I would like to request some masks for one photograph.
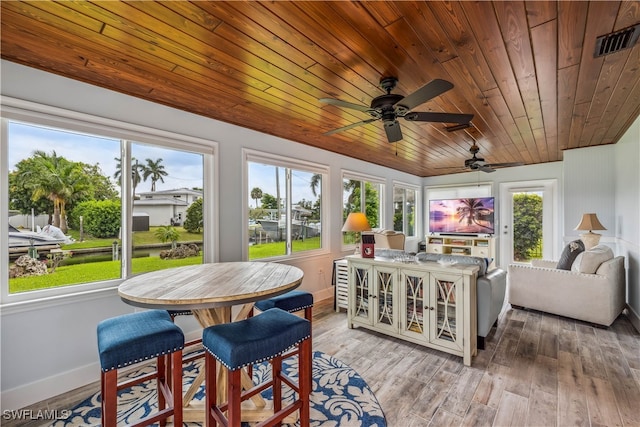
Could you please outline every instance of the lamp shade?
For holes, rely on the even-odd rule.
[[[607,230],[599,221],[595,213],[584,213],[582,217],[581,221],[575,228],[575,230],[589,230],[587,231],[596,230]]]
[[[371,230],[371,228],[365,214],[361,212],[351,212],[348,216],[342,228],[342,232],[358,232],[367,231]]]

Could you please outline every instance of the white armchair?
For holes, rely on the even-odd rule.
[[[404,250],[405,242],[405,237],[404,233],[391,230],[380,229],[378,230],[374,230],[373,234],[375,238],[375,248],[384,248]]]
[[[606,326],[611,325],[625,307],[625,292],[626,276],[623,256],[618,256],[604,262],[599,266],[594,275],[575,271],[556,269],[556,261],[534,260],[531,265],[511,264],[508,268],[508,301],[512,306],[529,308]]]

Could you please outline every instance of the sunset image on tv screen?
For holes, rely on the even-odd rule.
[[[494,234],[494,197],[484,197],[482,198],[464,198],[440,200],[431,200],[429,204],[429,231],[433,233],[488,234]]]

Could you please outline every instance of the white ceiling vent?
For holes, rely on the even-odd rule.
[[[601,36],[596,39],[596,45],[594,55],[595,58],[617,52],[621,50],[633,47],[640,34],[640,24],[636,24],[635,26],[629,27],[616,32]]]

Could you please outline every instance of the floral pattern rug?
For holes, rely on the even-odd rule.
[[[313,379],[310,412],[310,426],[327,427],[386,427],[385,416],[374,394],[359,374],[341,361],[322,352],[313,352]],[[147,415],[155,410],[157,404],[155,382],[150,381],[121,392],[118,404],[118,424],[129,424]],[[89,397],[74,408],[69,418],[57,421],[52,427],[96,426],[100,425],[100,394],[97,393]],[[184,383],[186,388],[194,379],[203,365],[202,359],[189,363],[184,369]],[[270,376],[270,365],[266,362],[255,366],[253,374],[255,383]],[[293,379],[297,379],[297,361],[295,356],[283,361],[283,371]],[[286,386],[283,395],[283,400],[293,400],[293,391]],[[204,385],[194,398],[204,400]],[[271,389],[262,393],[266,400],[271,398]],[[198,423],[187,423],[186,426],[198,426]],[[297,423],[288,426],[294,427]]]

